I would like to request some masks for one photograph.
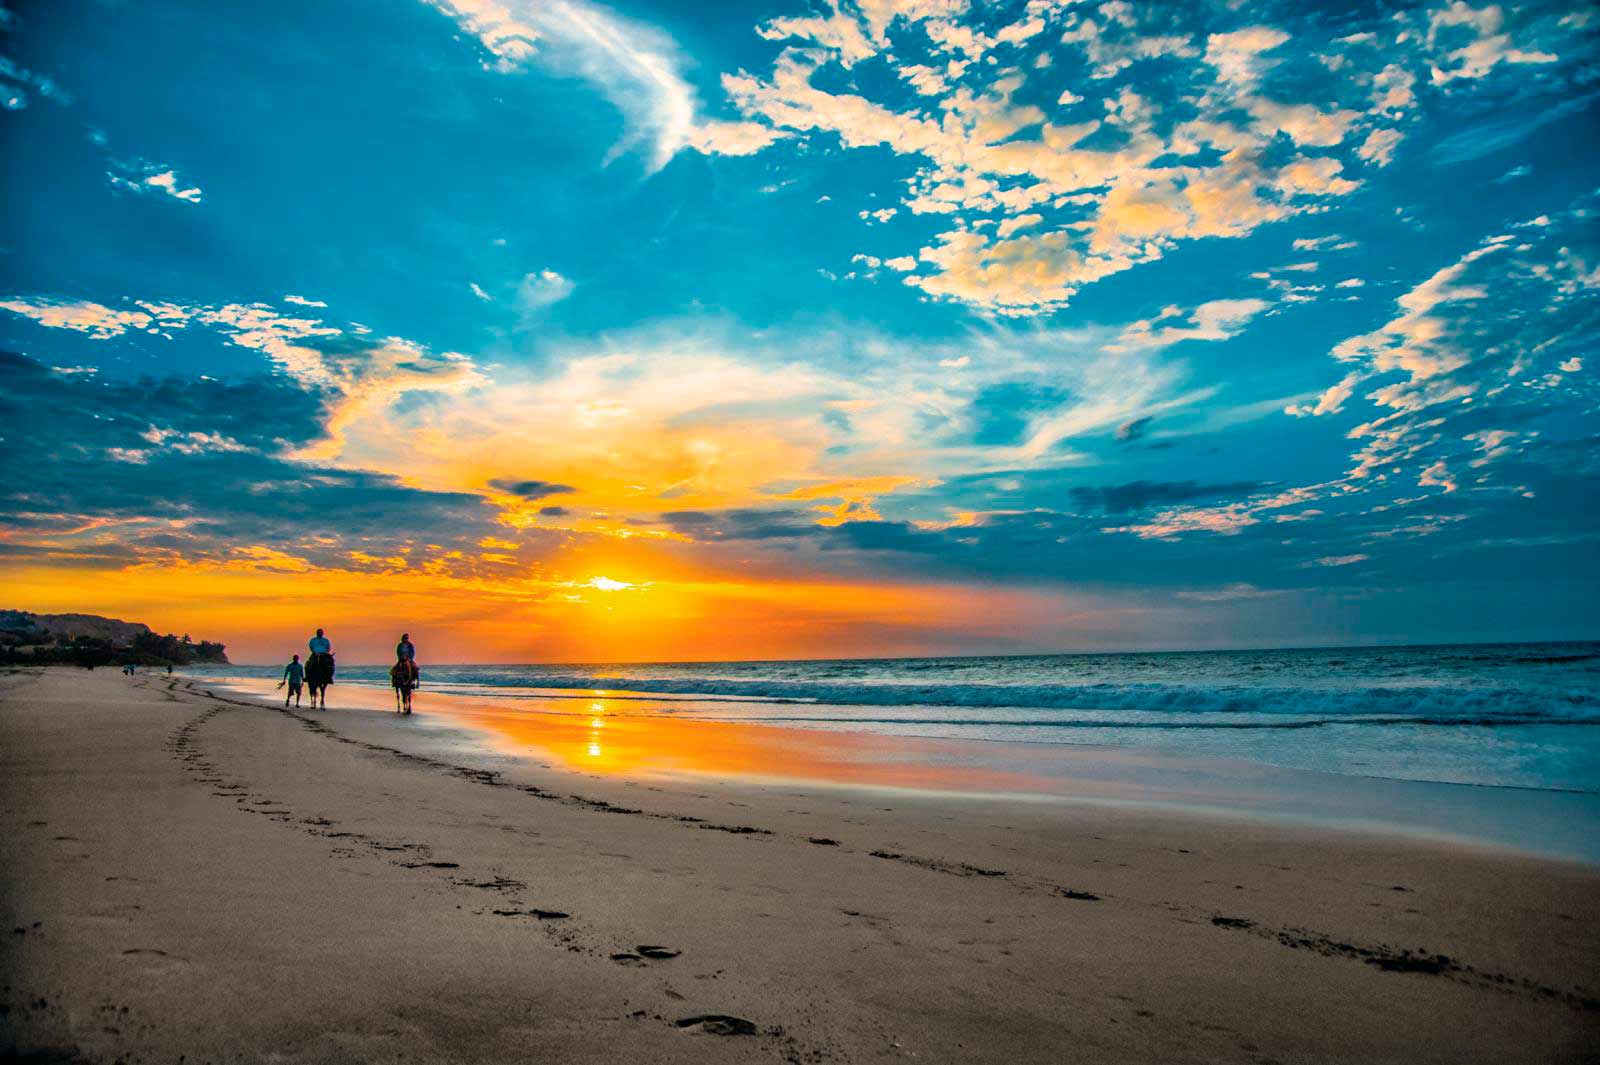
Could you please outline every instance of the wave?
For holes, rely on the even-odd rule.
[[[1600,718],[1562,719],[1531,715],[1508,715],[1497,717],[1342,717],[1282,721],[1260,720],[1220,721],[1132,721],[1124,719],[1035,720],[943,718],[877,718],[857,716],[773,716],[760,718],[762,724],[825,724],[971,727],[975,728],[1122,729],[1180,730],[1184,729],[1297,730],[1334,726],[1493,727],[1558,724],[1600,727]],[[710,720],[744,721],[744,718],[706,718]]]
[[[515,675],[439,670],[436,680],[449,685],[481,686],[480,694],[546,698],[595,698],[681,702],[748,702],[869,707],[985,708],[1024,711],[1122,711],[1161,714],[1263,715],[1352,721],[1362,718],[1415,721],[1419,723],[1600,722],[1600,695],[1584,692],[1454,686],[1313,687],[1132,683],[1034,684],[799,681],[787,679],[732,679],[724,677],[655,677],[599,678],[592,675],[520,672]]]

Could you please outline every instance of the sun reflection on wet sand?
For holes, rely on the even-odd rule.
[[[430,714],[473,729],[506,754],[549,757],[574,770],[627,777],[701,775],[953,791],[994,792],[1059,792],[1060,778],[973,764],[970,745],[955,741],[777,727],[764,724],[681,718],[639,698],[608,699],[605,692],[568,693],[565,700],[532,696],[515,700],[431,693],[418,692],[417,713],[424,723]],[[393,711],[392,695],[385,690],[351,685],[335,689],[334,706]],[[269,683],[244,680],[229,683],[258,695],[271,695]],[[593,696],[576,711],[569,709],[572,694]]]

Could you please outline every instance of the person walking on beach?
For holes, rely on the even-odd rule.
[[[300,707],[300,701],[305,673],[304,666],[300,661],[300,657],[297,653],[292,655],[292,661],[285,667],[283,678],[280,682],[279,688],[287,687],[284,707],[289,706],[289,698],[293,697],[296,708]]]

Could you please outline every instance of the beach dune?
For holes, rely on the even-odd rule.
[[[4,982],[0,1048],[36,1060],[247,1060],[953,1062],[1581,1061],[1600,1044],[1600,875],[1594,868],[1458,846],[1093,804],[943,797],[859,788],[646,782],[588,775],[534,762],[442,755],[401,719],[368,711],[286,712],[180,678],[26,669],[0,677],[0,851]]]

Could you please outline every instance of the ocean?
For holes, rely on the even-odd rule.
[[[829,730],[1008,743],[1124,746],[1180,756],[1200,755],[1331,774],[1552,791],[1600,793],[1600,643],[1577,643],[887,659],[567,665],[424,666],[421,699],[434,692],[521,702],[530,712],[588,714],[587,703],[602,692],[611,711]],[[387,667],[340,666],[338,683],[387,686]],[[274,678],[282,667],[233,666],[202,672]]]

